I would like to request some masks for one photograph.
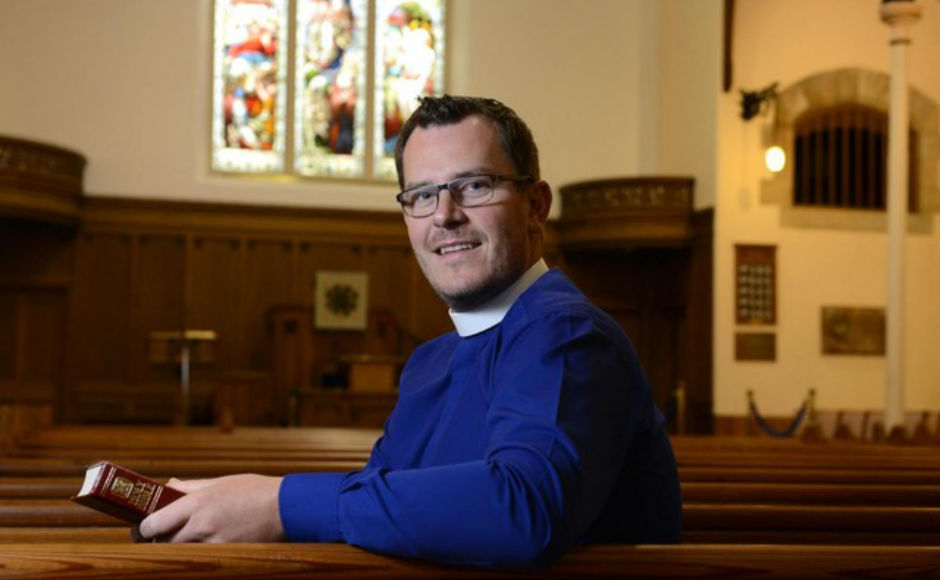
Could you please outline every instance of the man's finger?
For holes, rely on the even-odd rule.
[[[166,485],[177,490],[187,493],[209,486],[217,482],[218,478],[217,478],[182,480],[171,478]]]
[[[188,520],[194,507],[186,496],[153,513],[140,522],[138,529],[141,539],[145,541],[158,537],[169,535],[183,526]]]

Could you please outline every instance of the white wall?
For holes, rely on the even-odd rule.
[[[760,204],[760,180],[769,176],[762,164],[761,127],[770,120],[755,119],[747,123],[740,119],[738,88],[756,90],[778,80],[780,90],[810,75],[837,68],[858,67],[890,73],[889,28],[879,20],[879,0],[818,0],[810,3],[787,0],[737,0],[734,42],[734,91],[721,97],[717,111],[719,147],[715,266],[715,413],[723,416],[746,413],[746,391],[753,388],[760,408],[765,414],[792,415],[810,386],[817,388],[820,409],[882,409],[884,404],[885,357],[821,356],[820,307],[826,305],[885,307],[886,299],[886,235],[882,232],[861,232],[781,227],[778,206]],[[935,215],[931,233],[907,235],[906,319],[906,408],[911,409],[940,409],[940,226]],[[760,330],[733,324],[733,264],[735,243],[775,244],[778,248],[778,324],[768,329],[777,335],[777,362],[735,362],[733,344],[735,330]],[[910,54],[910,82],[936,103],[940,100],[940,6],[936,1],[922,2],[924,17],[913,27]]]
[[[715,206],[718,159],[716,113],[721,92],[722,58],[723,2],[716,1],[663,0],[654,4],[659,7],[658,72],[658,89],[655,140],[651,145],[658,150],[654,173],[662,175],[692,175],[696,178],[695,189],[695,208]]]
[[[90,161],[86,176],[86,192],[95,195],[395,210],[395,184],[284,179],[278,180],[227,177],[208,173],[208,145],[211,38],[210,0],[3,0],[0,4],[0,67],[7,79],[0,94],[0,133],[55,143],[84,153]],[[583,179],[637,174],[641,109],[638,89],[642,1],[596,0],[575,6],[562,0],[457,0],[451,2],[449,92],[496,96],[517,110],[530,124],[542,150],[544,176],[556,185]]]

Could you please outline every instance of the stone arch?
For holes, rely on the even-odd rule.
[[[764,145],[780,144],[792,158],[795,121],[806,112],[852,103],[888,112],[890,96],[890,75],[862,68],[849,68],[823,72],[804,78],[778,93],[772,122],[764,128]],[[917,185],[918,213],[910,215],[909,228],[913,231],[929,231],[932,223],[930,215],[940,212],[940,187],[938,183],[938,164],[940,160],[940,110],[935,102],[912,87],[910,91],[910,123],[916,134],[918,180]],[[792,201],[793,179],[792,164],[788,164],[782,171],[761,184],[761,203],[780,205],[782,225],[798,227],[823,227],[884,230],[885,226],[885,212],[861,212],[857,210],[794,207]]]

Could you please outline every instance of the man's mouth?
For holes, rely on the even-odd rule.
[[[474,249],[480,245],[479,243],[462,242],[460,243],[449,244],[438,248],[434,251],[439,255],[445,256],[452,253]]]

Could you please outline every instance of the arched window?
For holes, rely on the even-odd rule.
[[[838,106],[807,111],[794,122],[794,145],[793,205],[855,209],[884,210],[886,201],[887,115],[882,111],[856,104],[842,104]],[[917,212],[916,183],[917,140],[915,132],[911,129],[909,140],[909,211]]]
[[[212,170],[231,173],[290,174],[299,176],[392,179],[395,175],[392,153],[401,125],[416,105],[416,97],[443,93],[444,65],[444,0],[215,0],[214,19]]]

